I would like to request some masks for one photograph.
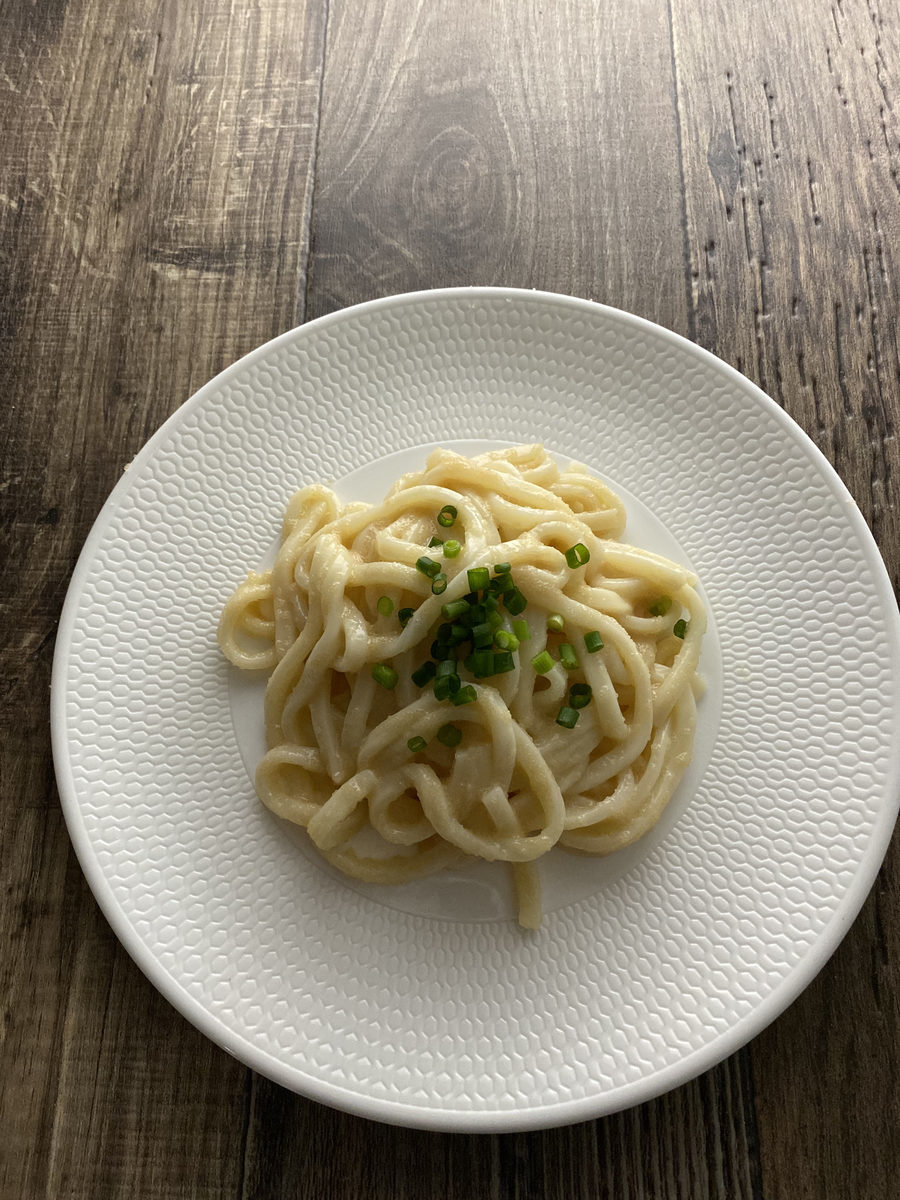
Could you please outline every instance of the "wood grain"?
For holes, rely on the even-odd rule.
[[[0,1194],[5,1198],[235,1196],[241,1189],[248,1072],[200,1037],[157,996],[115,942],[84,884],[62,824],[49,755],[47,693],[55,624],[75,557],[106,495],[144,439],[204,380],[241,354],[301,319],[324,31],[323,4],[266,0],[250,8],[217,3],[71,1],[0,7],[0,155],[0,395],[4,397],[2,456],[4,559],[15,567],[1,573],[5,621],[2,674],[3,804],[0,813],[0,993],[4,1025],[0,1067]]]
[[[602,19],[593,0],[505,5],[463,0],[450,6],[418,1],[385,5],[379,0],[331,0],[316,182],[308,315],[312,316],[370,297],[421,288],[479,283],[545,288],[612,302],[681,330],[688,328],[688,299],[684,275],[679,153],[667,9],[659,0],[617,0],[603,4]]]
[[[438,4],[398,0],[0,0],[0,521],[2,627],[0,866],[0,1197],[204,1197],[586,1199],[890,1200],[900,1177],[900,861],[893,850],[857,923],[812,987],[751,1045],[697,1080],[627,1113],[547,1133],[461,1137],[393,1129],[330,1111],[252,1075],[196,1033],[160,998],[119,947],[85,886],[62,823],[49,755],[47,690],[55,624],[77,552],[106,494],[144,440],[198,385],[240,354],[299,321],[375,295],[450,284],[499,283],[586,295],[639,313],[695,339],[760,383],[807,431],[840,472],[873,529],[896,585],[899,575],[896,424],[900,407],[900,11],[877,1],[576,0]]]
[[[816,20],[805,5],[719,6],[713,20],[687,4],[673,7],[682,127],[691,273],[698,339],[755,380],[799,422],[837,468],[873,529],[896,587],[900,560],[897,494],[900,461],[895,426],[900,408],[897,283],[900,272],[900,116],[893,107],[900,83],[900,22],[887,23],[877,4],[844,2],[822,7]],[[762,1174],[771,1200],[811,1200],[823,1196],[889,1196],[900,1178],[898,1043],[900,1035],[898,854],[895,846],[851,936],[814,986],[751,1047]]]

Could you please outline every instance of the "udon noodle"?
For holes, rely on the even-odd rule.
[[[429,455],[423,471],[399,478],[382,503],[341,505],[332,490],[315,484],[296,492],[286,508],[280,549],[271,571],[252,572],[226,603],[217,634],[224,654],[239,668],[269,672],[265,703],[267,751],[256,773],[257,794],[274,813],[305,828],[323,858],[348,875],[368,882],[399,884],[475,858],[512,864],[521,924],[536,928],[542,915],[536,861],[553,848],[604,856],[633,842],[654,826],[690,761],[696,716],[697,668],[706,615],[690,570],[618,540],[625,527],[624,505],[610,489],[576,464],[561,470],[541,446],[523,446],[466,458],[442,449]]]

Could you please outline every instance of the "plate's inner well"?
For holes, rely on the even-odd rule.
[[[637,864],[664,839],[682,815],[712,753],[721,712],[722,690],[721,652],[713,614],[701,580],[699,589],[707,607],[708,627],[704,639],[700,671],[707,690],[699,702],[692,763],[656,826],[634,844],[606,857],[584,856],[556,848],[539,860],[543,911],[550,912],[572,902],[596,895],[601,905],[604,887]],[[320,857],[303,828],[266,813],[298,847],[297,870],[319,869],[375,902],[418,916],[455,921],[515,920],[515,906],[509,872],[499,863],[476,862],[397,886],[367,884],[341,874]],[[230,668],[228,686],[235,733],[251,787],[255,769],[266,750],[263,709],[267,672],[254,673]],[[433,444],[396,452],[336,480],[325,480],[345,503],[355,501],[378,502],[401,474],[421,470]],[[648,507],[622,487],[611,474],[589,460],[584,464],[625,500],[628,524],[621,539],[665,556],[694,569],[682,547]],[[440,445],[470,457],[508,444],[497,441],[445,440]],[[265,570],[272,564],[280,541],[276,535],[254,569]],[[561,467],[567,465],[572,457],[554,453]],[[272,513],[273,526],[280,522],[280,509]]]

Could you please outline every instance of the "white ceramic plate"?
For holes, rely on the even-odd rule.
[[[202,1031],[247,1064],[291,1089],[367,1117],[429,1128],[483,1131],[534,1128],[594,1117],[648,1099],[708,1068],[752,1037],[805,987],[837,946],[872,884],[896,818],[900,770],[891,735],[900,714],[900,623],[886,572],[861,516],[836,474],[799,428],[753,385],[723,363],[668,331],[616,310],[565,297],[501,289],[458,289],[395,297],[348,309],[283,335],[229,368],[189,400],[143,448],[103,509],[76,568],[61,623],[53,674],[54,757],[67,824],[90,885],[119,938],[155,985]],[[713,619],[703,667],[709,683],[693,766],[657,829],[635,847],[604,861],[555,854],[545,868],[548,909],[541,932],[527,936],[512,922],[507,880],[496,865],[390,891],[351,883],[325,867],[296,834],[261,808],[248,775],[260,751],[258,688],[229,672],[215,645],[215,625],[225,596],[271,550],[286,496],[309,481],[334,481],[343,495],[378,498],[400,470],[420,465],[429,447],[464,440],[466,448],[539,440],[563,458],[582,460],[627,496],[630,538],[687,562],[700,574]]]

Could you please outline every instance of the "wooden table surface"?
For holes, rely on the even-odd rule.
[[[546,1133],[468,1136],[402,1131],[331,1111],[256,1076],[203,1038],[154,991],[113,937],[79,871],[61,815],[49,750],[48,685],[57,619],[76,557],[105,497],[146,437],[205,380],[255,346],[305,320],[373,296],[444,285],[505,284],[589,296],[645,316],[699,342],[760,384],[806,430],[848,484],[897,582],[900,376],[900,9],[880,0],[57,0],[0,0],[0,536],[3,540],[2,804],[0,816],[0,1195],[4,1198],[439,1198],[883,1200],[900,1196],[900,857],[895,848],[842,947],[799,1001],[745,1049],[686,1086],[626,1113]]]

